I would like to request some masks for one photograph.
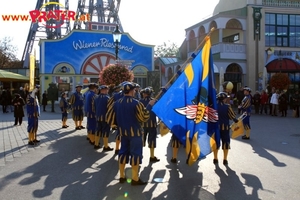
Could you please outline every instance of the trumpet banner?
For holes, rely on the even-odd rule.
[[[244,133],[244,128],[243,123],[241,119],[239,119],[237,123],[233,123],[231,126],[232,134],[231,133],[231,138],[233,138],[233,139],[238,137],[239,136],[243,135]]]

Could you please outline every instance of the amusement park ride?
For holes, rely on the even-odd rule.
[[[37,13],[36,20],[31,22],[27,39],[23,53],[22,60],[23,64],[23,68],[29,68],[29,56],[32,52],[35,42],[41,39],[58,39],[62,38],[70,33],[72,29],[82,29],[95,30],[95,27],[103,27],[96,30],[104,30],[113,31],[112,28],[115,28],[117,24],[122,32],[123,30],[118,14],[120,4],[121,0],[78,0],[77,8],[75,12],[69,10],[69,1],[73,0],[37,0],[36,6],[34,12]],[[68,16],[68,12],[73,12],[74,16],[73,17],[62,17],[64,12]],[[40,20],[42,14],[47,15],[47,21],[43,20]]]

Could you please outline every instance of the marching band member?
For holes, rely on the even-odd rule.
[[[95,83],[90,83],[89,86],[89,91],[87,95],[86,96],[85,102],[86,106],[87,127],[87,133],[89,140],[89,142],[93,145],[95,145],[95,141],[96,125],[96,116],[95,101],[96,97],[97,99],[97,95],[96,93],[98,85]]]
[[[147,142],[150,149],[150,162],[157,162],[161,160],[154,156],[154,150],[156,147],[157,129],[157,125],[156,116],[154,112],[152,111],[150,111],[150,117],[148,121],[143,123],[144,136],[143,145],[144,147],[146,144],[147,137],[148,137],[148,141]],[[143,98],[139,101],[146,107],[148,104],[153,98],[151,98],[152,91],[150,88],[146,88],[141,91]]]
[[[112,151],[113,149],[108,146],[108,139],[110,131],[110,127],[108,123],[106,122],[106,118],[105,118],[107,111],[107,107],[109,99],[108,92],[108,86],[104,85],[102,85],[99,87],[100,93],[96,99],[95,102],[96,114],[97,126],[95,139],[95,143],[94,147],[95,149],[99,149],[100,147],[100,142],[99,144],[100,138],[103,138],[104,146],[103,151]]]
[[[108,110],[106,117],[108,123],[112,126],[117,125],[121,139],[121,147],[118,160],[119,164],[119,170],[120,174],[119,183],[126,183],[125,171],[125,167],[126,163],[130,163],[132,167],[132,178],[131,185],[143,185],[147,183],[143,181],[139,178],[138,172],[139,166],[142,162],[143,137],[141,123],[145,122],[149,119],[150,115],[149,111],[155,103],[155,100],[151,100],[148,105],[146,110],[143,104],[134,98],[135,92],[135,83],[128,82],[123,85],[124,96],[113,104]]]
[[[227,93],[223,92],[221,92],[217,94],[217,101],[218,99],[217,105],[218,115],[218,119],[220,134],[220,138],[222,143],[222,147],[224,155],[223,160],[223,164],[225,165],[229,164],[227,159],[228,155],[228,151],[230,148],[230,127],[229,120],[233,120],[234,122],[238,122],[238,121],[235,114],[230,105],[231,104],[225,103],[227,102],[226,100],[228,97]],[[218,165],[218,149],[217,149],[213,151],[214,155],[213,163]]]
[[[76,85],[76,90],[71,96],[69,100],[70,103],[72,108],[72,117],[74,121],[75,125],[75,130],[80,130],[86,128],[82,126],[82,123],[84,115],[83,111],[84,101],[83,96],[81,92],[82,88],[82,85],[78,85],[80,84]]]
[[[38,118],[40,114],[40,108],[37,96],[36,95],[40,88],[40,85],[36,85],[32,92],[27,96],[27,98],[26,103],[27,101],[26,109],[27,107],[28,124],[27,129],[28,133],[28,137],[29,141],[28,140],[28,145],[33,145],[41,141],[37,140],[36,136],[38,128]]]
[[[66,125],[67,120],[68,116],[68,105],[67,98],[66,100],[67,95],[64,91],[61,95],[60,103],[59,105],[61,109],[62,113],[62,128],[67,128],[70,127]]]
[[[178,150],[181,145],[181,143],[179,139],[173,134],[172,133],[171,141],[172,151],[172,155],[171,162],[177,164],[178,162],[177,158],[178,152]]]
[[[114,87],[114,91],[111,98],[110,98],[108,102],[108,106],[106,107],[111,108],[114,102],[116,102],[116,101],[124,96],[122,89],[122,84],[126,83],[124,82],[120,84],[119,85]],[[121,141],[119,133],[117,129],[115,128],[117,127],[113,127],[111,128],[116,129],[115,147],[115,155],[118,155],[120,149],[120,145]]]
[[[241,108],[242,113],[246,112],[247,115],[243,120],[244,129],[246,130],[246,133],[243,137],[242,135],[242,139],[246,139],[246,140],[250,139],[250,133],[251,129],[250,124],[250,120],[252,101],[250,93],[251,93],[251,89],[248,87],[244,87],[244,94],[245,96],[243,100],[242,101],[241,105],[238,107]]]

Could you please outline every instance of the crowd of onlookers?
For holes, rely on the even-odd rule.
[[[286,91],[277,89],[273,87],[269,92],[264,90],[260,92],[258,91],[257,91],[253,94],[251,94],[252,98],[253,112],[256,114],[269,114],[267,115],[286,117],[287,115],[287,111],[290,107],[293,111],[293,117],[299,117],[300,95],[298,90],[295,91],[294,94],[290,94],[288,95]],[[243,87],[238,91],[237,91],[233,98],[235,99],[236,105],[239,105],[242,101],[244,97],[243,91]],[[241,114],[241,112],[238,108],[238,114]]]
[[[24,100],[26,100],[26,96],[27,96],[29,92],[27,88],[20,87],[18,91],[14,90],[13,92],[10,88],[6,88],[2,89],[0,96],[0,105],[2,105],[2,109],[3,113],[14,112],[14,106],[13,101],[16,97],[16,96],[21,98]]]

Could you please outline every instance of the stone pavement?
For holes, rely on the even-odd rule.
[[[169,162],[173,151],[170,147],[170,133],[163,137],[158,136],[156,154],[162,161],[153,164],[149,163],[149,149],[144,147],[144,158],[140,170],[141,179],[149,181],[147,185],[134,187],[127,183],[122,184],[118,183],[118,171],[117,156],[112,152],[102,152],[102,149],[95,151],[91,145],[87,143],[85,130],[75,131],[72,120],[68,120],[70,127],[66,129],[61,129],[60,113],[42,112],[39,123],[38,139],[42,141],[37,146],[28,146],[26,126],[27,126],[26,116],[21,126],[12,127],[14,118],[12,113],[0,114],[0,198],[4,200],[19,199],[96,199],[118,200],[123,199],[137,200],[150,199],[202,199],[207,200],[274,199],[299,199],[300,177],[300,118],[291,118],[291,110],[289,116],[285,118],[254,114],[251,118],[252,129],[250,141],[246,141],[239,138],[232,140],[228,167],[222,164],[222,151],[219,152],[220,165],[212,165],[212,153],[207,158],[191,166],[185,164],[185,157],[184,148],[180,148],[178,158],[180,162],[177,165]],[[130,165],[126,169],[126,177],[131,178]],[[114,147],[114,134],[110,138],[110,146]]]

